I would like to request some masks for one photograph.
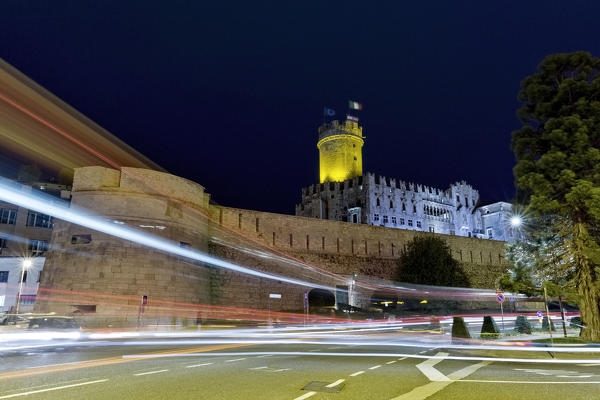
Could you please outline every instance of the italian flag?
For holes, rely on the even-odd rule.
[[[358,103],[359,102],[351,101],[350,99],[349,104],[349,108],[355,110],[362,110],[362,104]]]

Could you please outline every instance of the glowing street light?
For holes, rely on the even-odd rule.
[[[22,264],[22,268],[20,281],[18,294],[16,306],[16,312],[17,316],[19,314],[19,310],[21,297],[23,282],[24,278],[25,270],[31,267],[32,265],[32,260],[28,258],[25,259],[24,258],[21,264]]]
[[[510,218],[510,225],[515,228],[517,228],[521,226],[523,222],[522,218],[520,216],[516,215]]]

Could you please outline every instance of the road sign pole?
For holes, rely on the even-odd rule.
[[[548,323],[549,335],[550,333],[551,346],[553,346],[552,327],[552,322],[550,318],[548,303],[547,296],[547,291],[545,285],[544,287],[544,298],[545,302],[546,312]]]
[[[502,327],[502,331],[504,334],[505,328],[504,323],[503,306],[503,302],[500,303],[501,309],[501,313]]]

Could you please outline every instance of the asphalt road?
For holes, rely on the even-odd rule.
[[[288,399],[502,399],[600,399],[600,366],[583,362],[575,364],[554,364],[444,359],[449,356],[475,354],[459,350],[445,349],[433,344],[428,347],[412,347],[360,346],[333,344],[235,344],[177,345],[160,343],[100,341],[73,345],[18,349],[0,354],[0,399],[27,397],[35,399]],[[539,353],[536,357],[550,359],[549,355]]]

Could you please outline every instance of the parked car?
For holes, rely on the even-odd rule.
[[[74,318],[70,317],[49,316],[47,317],[39,317],[31,318],[29,321],[28,329],[39,329],[50,330],[63,329],[80,330],[81,326],[79,324]]]

